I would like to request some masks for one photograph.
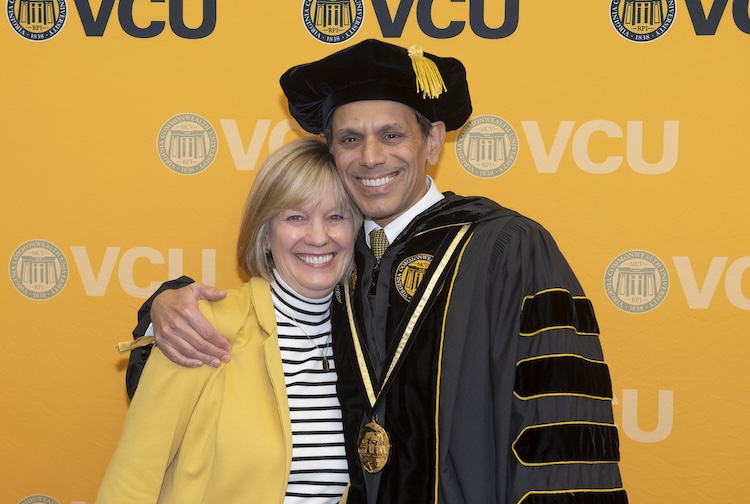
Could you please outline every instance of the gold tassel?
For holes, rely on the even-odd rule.
[[[122,354],[128,352],[137,348],[143,347],[154,343],[155,338],[152,336],[142,336],[131,341],[127,341],[118,343],[117,350],[118,354]]]
[[[411,59],[414,72],[415,71],[417,92],[422,92],[422,98],[427,97],[433,99],[438,98],[442,92],[447,90],[442,77],[435,63],[430,59],[424,56],[422,48],[417,45],[412,45],[408,50],[408,54]]]

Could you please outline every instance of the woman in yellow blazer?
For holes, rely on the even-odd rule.
[[[274,151],[257,174],[245,207],[238,242],[238,258],[250,281],[217,302],[201,301],[200,310],[232,345],[232,360],[217,367],[186,368],[170,362],[156,346],[144,369],[138,389],[129,408],[121,438],[99,491],[96,503],[139,504],[338,502],[345,492],[347,477],[339,406],[335,394],[327,394],[324,407],[303,392],[311,380],[330,391],[335,383],[335,365],[331,354],[329,310],[333,287],[351,271],[351,259],[355,233],[361,224],[361,215],[347,196],[326,146],[316,139],[295,141]],[[323,446],[312,453],[309,444]],[[322,428],[328,431],[316,440]]]

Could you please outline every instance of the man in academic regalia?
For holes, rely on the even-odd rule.
[[[537,223],[488,199],[439,192],[425,167],[438,161],[446,132],[462,127],[472,111],[464,67],[458,60],[426,54],[418,47],[408,49],[369,39],[323,59],[291,68],[280,79],[292,116],[310,133],[321,134],[329,145],[346,188],[367,219],[356,245],[352,278],[337,289],[332,310],[334,348],[351,483],[348,503],[603,503],[627,503],[617,464],[619,457],[618,434],[613,422],[611,381],[602,354],[593,307],[549,233]],[[156,296],[151,314],[163,352],[182,365],[216,364],[227,357],[226,347],[192,308],[198,298],[222,295],[200,284]],[[131,355],[128,390],[132,393],[147,352]],[[148,325],[148,301],[137,334]]]

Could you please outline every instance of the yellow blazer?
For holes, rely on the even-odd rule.
[[[268,281],[254,278],[235,291],[229,291],[226,298],[218,302],[199,302],[200,310],[232,345],[232,361],[217,367],[184,368],[169,361],[156,346],[151,353],[126,417],[122,435],[97,496],[97,504],[116,504],[267,503],[283,503],[291,463],[292,445],[290,417],[277,334],[276,321]]]

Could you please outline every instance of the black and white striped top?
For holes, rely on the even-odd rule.
[[[337,503],[345,489],[348,479],[340,406],[335,389],[337,377],[332,354],[330,308],[332,294],[323,299],[313,300],[301,297],[285,284],[274,270],[275,279],[271,284],[272,297],[277,320],[278,336],[290,410],[293,450],[290,475],[284,503]],[[322,352],[328,358],[330,370],[324,372]]]

